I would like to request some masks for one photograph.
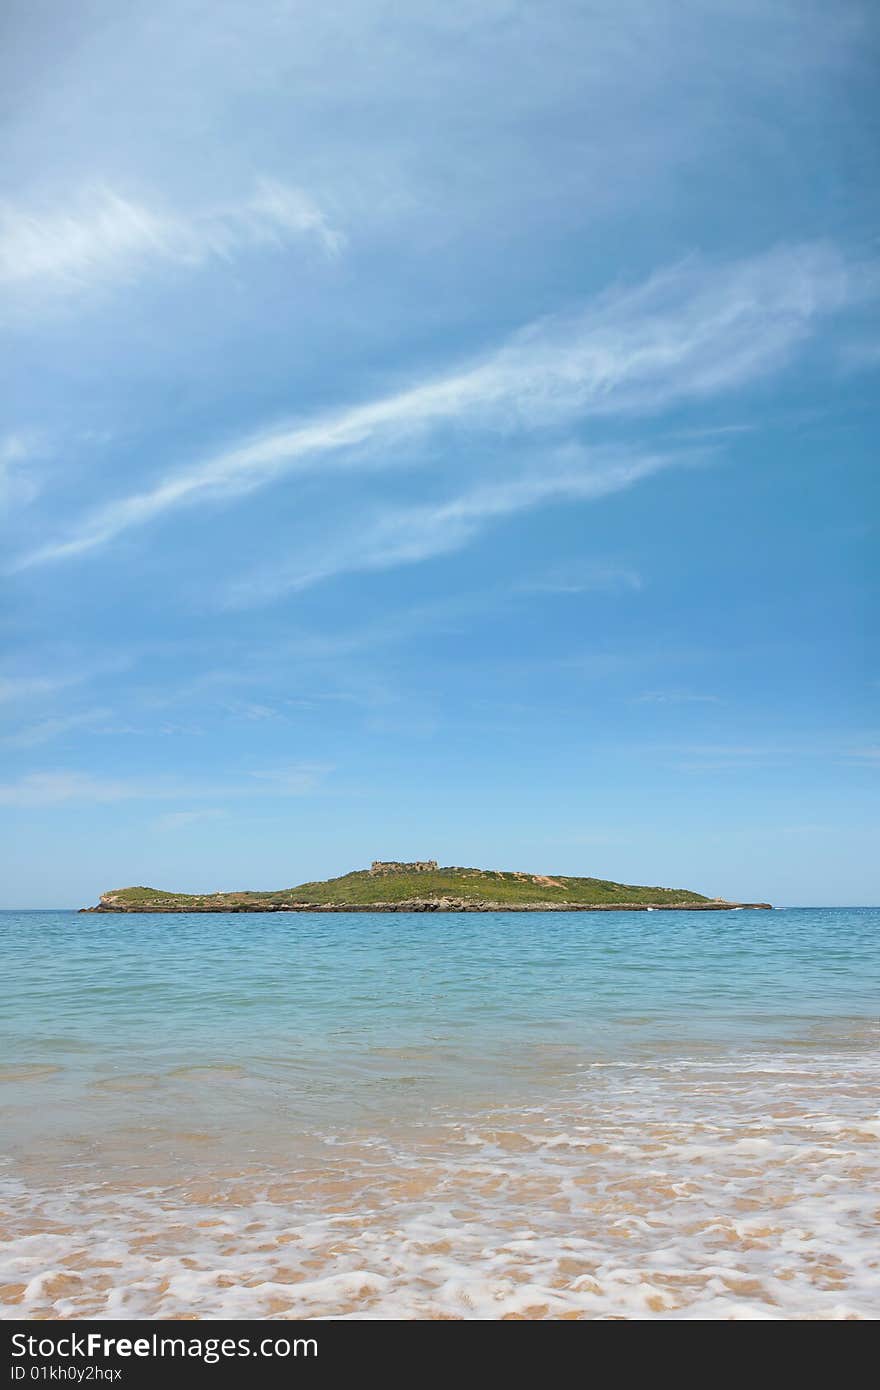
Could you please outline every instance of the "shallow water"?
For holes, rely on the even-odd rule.
[[[770,913],[190,916],[0,913],[0,952],[6,989],[0,1028],[0,1103],[3,1107],[1,1311],[6,1316],[704,1317],[876,1317],[880,1311],[880,1121],[878,1115],[880,911],[868,909],[792,909]]]

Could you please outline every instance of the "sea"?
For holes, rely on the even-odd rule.
[[[880,1307],[880,909],[794,907],[770,911],[613,913],[81,915],[70,911],[0,912],[0,1315],[6,1318],[703,1319],[876,1319]]]

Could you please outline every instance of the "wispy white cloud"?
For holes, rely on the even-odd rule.
[[[297,238],[308,238],[327,255],[337,255],[344,244],[343,234],[332,227],[323,212],[304,191],[274,180],[260,179],[252,195],[239,202],[190,215],[154,208],[103,185],[79,191],[62,207],[35,209],[9,203],[0,204],[0,283],[9,291],[27,286],[70,291],[121,281],[162,262],[199,266],[212,259],[229,258],[252,246],[283,246]]]
[[[170,812],[158,818],[155,824],[158,829],[168,831],[174,831],[185,828],[193,824],[221,819],[226,813],[219,808],[204,808],[198,809]]]
[[[247,494],[286,473],[331,468],[381,469],[428,463],[431,451],[415,447],[434,431],[456,429],[465,439],[479,433],[509,440],[599,417],[628,417],[734,389],[781,368],[828,314],[843,307],[855,295],[860,273],[829,245],[784,247],[748,260],[714,266],[694,259],[656,275],[638,287],[609,291],[577,313],[551,317],[530,325],[492,353],[465,368],[384,397],[268,433],[169,474],[153,486],[102,505],[84,516],[68,535],[33,550],[19,559],[18,568],[64,559],[103,545],[122,533],[182,506]]]
[[[676,705],[700,703],[720,703],[718,695],[683,690],[662,690],[646,692],[634,698],[634,703],[649,704],[669,704]]]
[[[0,207],[0,283],[8,288],[32,283],[73,288],[126,275],[137,264],[151,257],[167,258],[175,242],[173,222],[108,189],[102,187],[77,196],[67,208],[35,211],[8,203]]]
[[[308,794],[316,790],[334,769],[331,763],[303,763],[254,772],[250,775],[256,779],[263,787],[267,787],[276,794],[296,796]]]
[[[238,781],[226,783],[211,782],[182,784],[171,779],[157,779],[146,777],[110,778],[72,770],[50,770],[27,773],[15,780],[0,785],[0,805],[23,808],[56,806],[73,803],[80,805],[146,800],[217,799],[251,799],[265,796],[294,797],[313,794],[333,769],[331,764],[300,763],[284,766],[268,771],[259,771],[243,774]]]
[[[267,568],[230,586],[225,594],[228,607],[245,607],[268,600],[284,592],[301,591],[343,573],[374,571],[423,561],[462,549],[494,521],[561,499],[595,499],[623,489],[677,461],[673,455],[626,456],[616,452],[588,451],[570,448],[554,459],[542,459],[542,469],[516,478],[487,483],[443,502],[385,510],[371,519],[362,517],[333,543],[323,540],[317,556]]]
[[[770,746],[756,745],[722,745],[698,745],[671,750],[674,760],[670,765],[677,771],[701,773],[719,773],[731,771],[746,771],[785,766],[794,758],[804,756],[805,751],[779,745]]]
[[[218,242],[218,253],[225,229],[227,241],[233,249],[244,243],[283,245],[292,238],[299,236],[311,237],[327,256],[338,256],[345,247],[347,239],[342,231],[332,226],[325,213],[305,191],[273,179],[261,178],[252,197],[245,203],[214,214],[205,221],[213,221]]]
[[[97,777],[84,773],[65,771],[47,771],[27,774],[16,781],[0,784],[0,804],[23,808],[56,806],[72,802],[81,803],[110,803],[144,796],[144,788],[135,782]]]
[[[105,709],[96,709],[78,713],[48,717],[26,725],[12,734],[5,736],[1,741],[7,746],[19,748],[35,747],[44,744],[73,731],[95,725],[109,716],[111,712]]]
[[[0,676],[0,702],[10,702],[20,700],[28,700],[36,696],[51,694],[85,680],[86,676],[82,673],[62,673],[46,675],[26,675]]]
[[[518,592],[569,595],[575,595],[593,592],[616,593],[637,592],[643,588],[642,574],[630,566],[601,563],[591,563],[585,565],[557,567],[545,575],[524,581],[517,586]]]
[[[29,702],[96,679],[111,676],[127,670],[135,659],[136,652],[119,650],[105,656],[91,653],[87,661],[80,649],[72,660],[70,648],[55,644],[51,647],[44,648],[41,655],[41,669],[8,669],[6,674],[0,673],[0,703]],[[33,715],[34,711],[29,709],[28,713]]]
[[[40,492],[40,483],[33,471],[32,462],[43,453],[43,448],[37,436],[31,432],[18,431],[0,438],[0,512],[29,502]]]

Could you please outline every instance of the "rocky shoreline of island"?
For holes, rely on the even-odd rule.
[[[772,910],[772,903],[747,903],[713,901],[702,903],[657,904],[634,903],[590,904],[557,902],[518,904],[447,899],[414,899],[410,900],[376,902],[371,904],[261,903],[226,905],[205,904],[173,906],[105,904],[79,909],[80,913],[152,914],[237,913],[458,913],[589,912],[642,912],[655,911],[670,912],[695,911]]]

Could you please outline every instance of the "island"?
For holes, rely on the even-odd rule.
[[[181,894],[145,887],[130,887],[103,893],[97,905],[80,911],[94,913],[319,912],[347,912],[650,911],[657,910],[720,911],[746,908],[771,909],[771,903],[739,903],[705,896],[688,890],[628,885],[602,879],[459,867],[440,867],[435,860],[417,861],[374,861],[369,870],[357,870],[333,879],[311,882],[275,892],[218,892],[210,894]]]

